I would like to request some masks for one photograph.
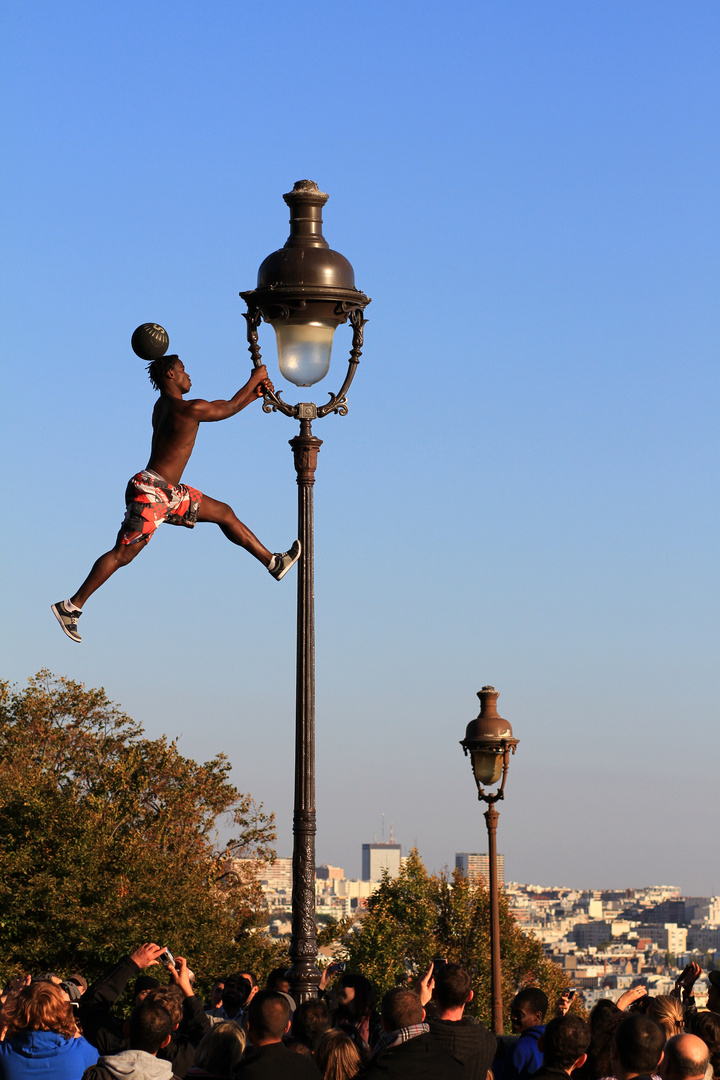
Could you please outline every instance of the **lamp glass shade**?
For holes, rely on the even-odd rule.
[[[311,322],[301,322],[279,321],[274,326],[276,337],[280,372],[285,379],[297,386],[310,386],[318,382],[326,376],[329,370],[333,337],[336,321],[330,320],[316,320]]]
[[[480,785],[491,785],[497,783],[502,776],[503,764],[503,753],[477,750],[472,752],[472,766],[476,782]]]

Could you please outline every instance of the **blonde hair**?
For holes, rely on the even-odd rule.
[[[232,1021],[222,1021],[214,1026],[202,1039],[198,1045],[195,1054],[195,1065],[215,1077],[231,1078],[245,1048],[246,1036],[238,1024]]]
[[[676,1035],[684,1032],[684,1015],[680,1001],[675,997],[668,995],[661,995],[650,999],[647,1010],[647,1015],[657,1023],[664,1031],[666,1040]]]
[[[339,1028],[330,1028],[321,1039],[314,1054],[316,1063],[323,1074],[324,1080],[350,1080],[358,1075],[361,1065],[360,1055],[352,1039]]]
[[[24,987],[15,998],[11,998],[5,1005],[3,1019],[6,1024],[5,1040],[9,1040],[22,1031],[49,1031],[73,1038],[78,1032],[71,1004],[61,989],[51,982],[38,981]]]

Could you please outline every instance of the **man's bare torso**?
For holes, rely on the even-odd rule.
[[[151,452],[147,467],[160,475],[169,483],[175,485],[179,484],[184,470],[193,450],[199,426],[198,421],[187,416],[188,403],[179,398],[174,398],[161,394],[154,407],[152,418],[153,432]]]

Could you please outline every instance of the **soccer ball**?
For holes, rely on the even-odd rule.
[[[146,323],[138,327],[134,332],[131,339],[131,345],[134,352],[142,359],[149,362],[162,357],[166,352],[169,346],[169,337],[166,331],[162,326],[152,323]]]

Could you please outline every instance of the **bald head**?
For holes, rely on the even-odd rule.
[[[709,1050],[706,1044],[697,1036],[690,1034],[680,1034],[669,1039],[665,1045],[663,1058],[659,1067],[659,1074],[663,1080],[703,1080],[709,1063]]]

